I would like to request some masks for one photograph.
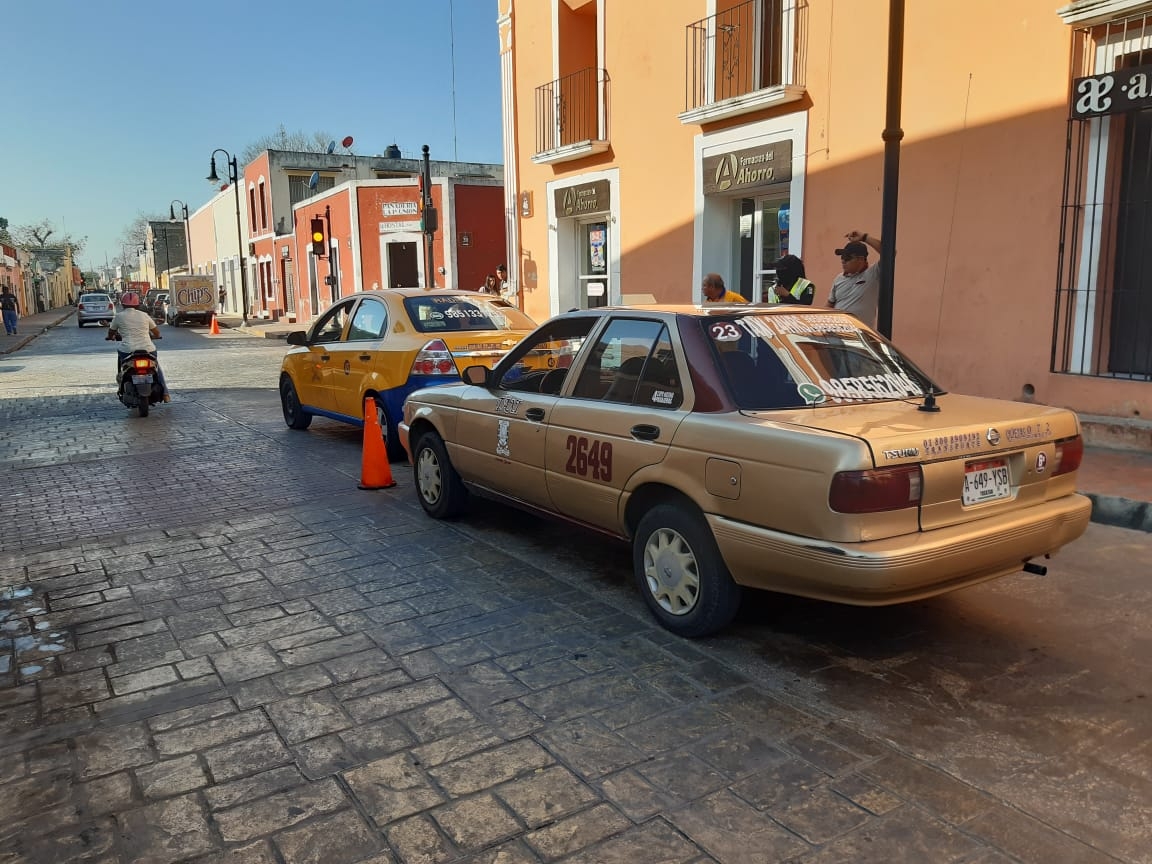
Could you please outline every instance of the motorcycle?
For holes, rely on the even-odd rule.
[[[117,375],[117,396],[120,402],[130,409],[137,409],[140,417],[148,417],[150,406],[163,401],[164,391],[159,379],[157,362],[147,351],[140,350],[122,356]],[[122,341],[122,337],[118,334],[106,336],[108,340]],[[162,338],[157,335],[154,339]]]

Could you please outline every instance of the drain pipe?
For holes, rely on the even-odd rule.
[[[886,337],[891,338],[894,297],[894,277],[896,253],[897,218],[899,186],[900,143],[904,135],[901,124],[902,78],[905,0],[889,0],[886,126],[883,132],[884,150],[882,217],[881,227],[880,280],[878,311],[878,330]]]

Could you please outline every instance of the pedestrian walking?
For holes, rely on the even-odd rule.
[[[880,238],[854,231],[845,235],[848,241],[843,248],[835,249],[835,254],[841,258],[842,273],[834,279],[829,298],[828,306],[853,315],[870,326],[875,327],[877,319],[879,288],[879,268],[883,262],[879,260],[870,266],[868,260],[869,246],[880,254],[881,246]]]
[[[225,288],[221,286],[218,293],[219,310],[222,314],[225,310],[226,297],[227,296]]]
[[[774,265],[777,284],[768,288],[766,301],[773,304],[789,304],[812,305],[814,298],[814,283],[807,279],[803,262],[798,256],[788,254],[777,260]]]
[[[2,310],[2,314],[5,330],[7,335],[13,336],[17,335],[17,323],[19,316],[19,310],[18,301],[10,286],[5,285],[0,296],[0,310]]]
[[[723,277],[716,273],[707,273],[702,280],[702,291],[705,303],[747,303],[746,299],[741,295],[726,288]]]

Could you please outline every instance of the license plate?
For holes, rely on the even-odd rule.
[[[967,506],[1010,497],[1011,489],[1008,468],[1004,460],[968,463],[965,468],[965,474],[962,495],[963,504]]]
[[[132,380],[134,384],[151,383],[153,382],[153,375],[133,375]]]

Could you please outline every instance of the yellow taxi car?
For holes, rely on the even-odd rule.
[[[574,311],[546,322],[495,366],[465,368],[463,383],[411,393],[398,431],[413,464],[419,502],[435,519],[458,515],[473,491],[631,540],[636,581],[646,603],[663,626],[686,637],[702,636],[724,627],[737,612],[743,586],[859,605],[881,605],[916,600],[1018,571],[1044,572],[1036,560],[1082,535],[1090,519],[1090,501],[1074,492],[1083,449],[1078,418],[1069,410],[946,393],[889,342],[847,313],[792,307],[656,307]]]
[[[373,398],[390,456],[400,458],[405,454],[395,435],[395,423],[400,417],[405,397],[415,389],[460,380],[460,370],[469,365],[493,365],[536,326],[534,321],[515,308],[493,304],[482,295],[472,291],[426,290],[413,288],[360,292],[340,300],[322,314],[308,331],[294,331],[286,338],[290,347],[282,362],[279,386],[284,420],[291,429],[305,430],[316,415],[363,426],[365,397]]]

